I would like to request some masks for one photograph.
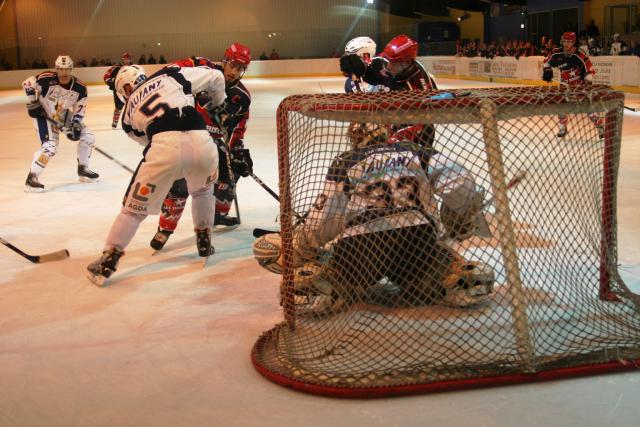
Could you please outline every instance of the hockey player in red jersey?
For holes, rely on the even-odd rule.
[[[416,60],[418,51],[418,43],[406,35],[402,34],[393,38],[385,47],[380,57],[376,57],[368,64],[356,54],[346,54],[340,60],[340,68],[344,75],[363,79],[366,83],[393,91],[430,91],[437,90],[437,85],[433,76]],[[429,146],[433,143],[435,128],[431,125],[425,125],[419,134],[415,134],[417,138],[414,142],[424,146]]]
[[[130,53],[124,52],[121,58],[121,63],[112,66],[103,74],[103,79],[113,93],[114,105],[114,110],[112,122],[112,128],[115,129],[118,124],[124,103],[116,94],[115,83],[117,75],[121,67],[131,65],[132,63]]]
[[[91,154],[95,143],[95,136],[83,123],[86,109],[87,97],[87,88],[85,84],[72,75],[73,67],[73,61],[69,56],[61,55],[55,60],[55,72],[46,71],[25,80],[22,84],[28,100],[27,108],[29,116],[33,118],[34,123],[40,142],[41,146],[34,154],[25,186],[25,192],[44,192],[44,186],[38,179],[52,157],[57,153],[60,131],[65,132],[69,140],[78,142],[77,151],[78,168],[77,172],[80,182],[93,182],[98,180],[99,175],[88,168]]]
[[[245,177],[252,173],[253,164],[248,149],[244,148],[243,140],[246,128],[251,100],[250,93],[240,81],[251,60],[249,48],[239,43],[234,43],[226,49],[221,63],[215,63],[204,57],[192,57],[177,61],[167,67],[193,67],[204,66],[220,70],[225,78],[227,100],[224,108],[220,113],[218,123],[214,123],[204,110],[196,106],[203,115],[208,128],[218,147],[220,160],[220,175],[217,183],[214,187],[216,202],[214,225],[218,227],[235,227],[239,223],[237,218],[228,216],[229,211],[235,196],[235,186],[240,176]],[[184,180],[178,180],[172,187],[163,204],[158,229],[150,244],[156,250],[162,249],[177,226],[185,206],[187,195]]]
[[[543,72],[542,79],[547,82],[553,81],[553,73],[552,68],[557,67],[560,72],[560,83],[571,88],[586,84],[591,84],[595,71],[588,56],[583,52],[576,49],[576,33],[569,31],[563,33],[560,41],[563,48],[554,48],[545,59],[543,66]],[[600,138],[604,135],[603,119],[596,114],[589,115],[589,117],[596,127]],[[560,126],[557,136],[562,139],[567,133],[567,126],[568,119],[566,115],[561,115],[559,118]]]

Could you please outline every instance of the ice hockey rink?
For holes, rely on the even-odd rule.
[[[153,257],[149,242],[157,227],[157,217],[148,217],[135,236],[108,287],[98,288],[85,279],[86,265],[100,255],[108,231],[120,207],[131,173],[95,151],[90,168],[102,175],[99,183],[78,183],[76,172],[75,144],[62,137],[57,154],[40,177],[47,191],[37,195],[22,192],[31,159],[39,144],[21,90],[0,91],[0,151],[0,236],[32,255],[67,248],[72,256],[63,261],[34,265],[2,245],[0,251],[0,426],[393,426],[640,426],[640,372],[599,376],[533,384],[373,400],[341,400],[305,394],[278,386],[262,377],[252,366],[249,353],[258,336],[283,319],[278,300],[278,276],[261,269],[251,256],[252,228],[277,228],[278,203],[249,177],[239,181],[238,194],[242,225],[234,231],[214,234],[216,253],[203,269],[195,247],[189,208],[164,250]],[[260,79],[244,79],[253,97],[245,143],[251,151],[256,175],[277,191],[276,107],[289,94],[343,91],[342,78]],[[640,114],[625,110],[618,194],[618,248],[621,276],[635,293],[640,290]],[[133,169],[142,156],[142,148],[110,125],[113,108],[111,92],[104,85],[90,86],[86,125],[95,132],[97,146]],[[479,87],[493,84],[458,80],[438,80],[441,88]],[[640,106],[640,95],[627,94],[627,105]]]

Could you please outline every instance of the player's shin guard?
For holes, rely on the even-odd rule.
[[[155,250],[161,250],[168,240],[170,236],[175,230],[184,210],[187,197],[176,197],[171,194],[164,200],[159,218],[159,225],[156,233],[150,242],[150,246]]]

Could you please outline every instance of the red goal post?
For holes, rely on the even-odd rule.
[[[252,352],[253,364],[262,374],[280,384],[316,393],[348,397],[379,396],[538,380],[636,368],[640,357],[640,308],[638,296],[629,291],[617,272],[616,185],[620,154],[623,94],[600,85],[575,89],[552,87],[493,88],[431,92],[395,92],[375,94],[331,94],[290,96],[281,103],[277,112],[283,271],[281,292],[284,320],[259,338]],[[334,273],[336,244],[314,259],[304,259],[322,278],[299,289],[300,256],[296,251],[295,233],[301,225],[300,216],[311,209],[336,158],[352,148],[348,136],[350,123],[376,123],[394,130],[407,125],[426,124],[435,126],[434,150],[444,157],[463,165],[475,178],[476,185],[485,193],[485,210],[492,236],[438,244],[462,259],[487,266],[495,276],[495,286],[488,300],[474,307],[450,307],[429,291],[404,301],[383,293],[390,289],[402,293],[387,270],[342,284]],[[447,266],[424,273],[410,271],[422,282],[440,282],[454,267]],[[373,259],[394,247],[383,244],[358,250],[354,258]],[[559,115],[568,117],[569,134],[563,139],[556,137]],[[336,289],[349,289],[349,304],[336,304]],[[525,170],[527,180],[509,190],[509,180]],[[417,234],[407,237],[406,246],[425,237]],[[359,270],[358,262],[343,269]],[[603,126],[604,138],[600,138],[597,126]]]

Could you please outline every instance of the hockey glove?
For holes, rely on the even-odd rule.
[[[76,121],[72,122],[71,126],[67,133],[67,137],[72,141],[77,141],[80,139],[82,128],[82,124]]]
[[[385,79],[386,75],[386,60],[382,58],[374,58],[369,66],[366,71],[364,76],[364,80],[371,85],[378,85],[383,83]]]
[[[249,149],[239,148],[241,149],[233,149],[231,152],[231,165],[234,175],[238,176],[247,177],[253,173],[252,166],[253,168],[253,162],[249,153]]]
[[[349,54],[347,55],[343,55],[340,59],[340,69],[344,76],[349,77],[353,75],[359,78],[365,74],[367,67],[365,63],[362,58],[355,54]]]
[[[552,68],[548,67],[546,67],[543,69],[543,73],[542,77],[543,81],[547,82],[551,82],[553,79],[553,73]]]
[[[46,113],[44,109],[40,103],[36,101],[37,102],[29,103],[27,105],[28,115],[33,118],[39,118],[46,117]]]

